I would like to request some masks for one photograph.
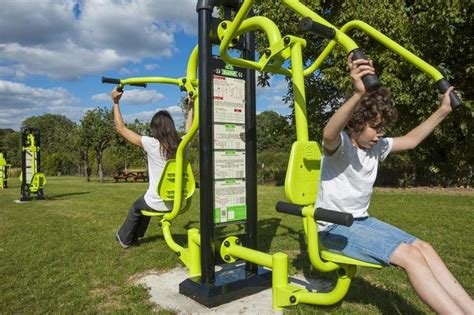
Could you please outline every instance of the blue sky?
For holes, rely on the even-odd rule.
[[[23,120],[28,117],[48,113],[64,115],[77,123],[86,111],[98,107],[110,106],[110,92],[114,86],[101,84],[100,80],[102,76],[122,78],[147,76],[184,77],[189,55],[197,42],[197,25],[196,0],[3,0],[0,12],[0,128],[11,128],[18,131]],[[122,112],[126,121],[130,122],[137,118],[147,122],[158,109],[166,109],[171,112],[179,127],[183,118],[177,103],[184,94],[176,86],[152,84],[145,88],[127,88],[121,103]],[[257,111],[273,110],[285,115],[291,111],[281,100],[286,91],[286,84],[283,77],[277,76],[271,79],[271,88],[259,88],[257,94]]]

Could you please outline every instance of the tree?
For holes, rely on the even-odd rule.
[[[22,127],[34,127],[40,129],[40,137],[41,159],[42,170],[47,174],[51,174],[55,175],[62,174],[75,174],[77,165],[79,161],[77,151],[77,147],[75,142],[77,126],[75,123],[63,115],[47,114],[29,117],[22,122]]]
[[[474,71],[473,58],[473,2],[466,0],[437,1],[389,0],[375,1],[368,0],[354,1],[301,1],[338,28],[352,20],[362,20],[375,28],[435,67],[445,68],[451,82],[463,97],[464,107],[452,113],[416,150],[392,157],[382,164],[379,180],[388,184],[461,185],[472,185],[474,160],[473,123],[473,104],[472,75]],[[375,63],[376,69],[383,84],[390,87],[400,116],[398,124],[388,132],[388,136],[405,134],[436,109],[438,105],[438,96],[432,80],[408,63],[360,31],[351,31],[349,34]],[[347,53],[338,45],[324,62],[319,70],[305,79],[308,105],[308,119],[311,136],[321,142],[321,132],[328,119],[344,100],[345,95],[351,92],[352,84],[346,68]],[[279,2],[261,2],[256,5],[257,14],[270,18],[278,25],[282,34],[292,34],[306,38],[308,44],[303,53],[306,65],[315,60],[326,46],[328,40],[309,34],[302,34],[296,29],[301,17]],[[267,45],[263,36],[259,33],[257,46],[261,53]],[[292,91],[290,85],[286,101],[292,105]],[[260,81],[264,83],[268,78],[263,77]]]
[[[13,132],[5,135],[2,140],[2,148],[3,146],[2,152],[6,153],[6,158],[7,162],[11,164],[13,168],[14,167],[21,167],[21,136],[20,132]]]
[[[106,108],[101,108],[97,107],[96,109],[87,111],[85,115],[81,120],[80,136],[82,147],[87,148],[92,148],[94,151],[98,169],[99,182],[103,182],[104,176],[103,155],[104,151],[110,144],[114,136],[115,131],[113,121],[113,112]]]
[[[114,155],[120,163],[117,167],[127,170],[128,167],[132,166],[136,166],[140,165],[147,164],[146,159],[146,155],[143,149],[129,142],[125,139],[119,133],[115,133],[111,148],[111,150]],[[149,125],[137,119],[132,123],[126,125],[127,128],[141,135],[150,135]]]
[[[296,138],[295,133],[287,118],[273,111],[265,111],[257,115],[256,119],[257,121],[257,151],[260,152],[267,150],[285,151],[289,153],[292,143]]]

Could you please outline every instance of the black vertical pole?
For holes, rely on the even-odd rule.
[[[210,42],[211,20],[214,4],[214,0],[199,0],[197,4],[198,20],[198,42],[199,64],[198,68],[199,90],[199,134],[200,178],[200,226],[201,248],[201,283],[205,285],[214,283],[215,279],[213,242],[214,232],[213,212],[214,210],[214,168],[213,145],[213,109],[211,105],[212,101],[211,51],[212,47]]]
[[[248,238],[248,248],[257,249],[257,161],[256,128],[256,89],[255,70],[246,68],[246,107],[245,111],[246,153],[246,189],[247,211],[247,219],[246,230]],[[244,59],[255,61],[255,36],[253,32],[248,32],[245,36],[245,42],[243,54]],[[257,265],[247,261],[246,270],[253,273],[257,273]],[[250,11],[249,16],[254,15]]]

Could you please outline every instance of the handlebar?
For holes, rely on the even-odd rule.
[[[299,27],[300,31],[304,32],[308,32],[308,31],[321,36],[327,39],[333,39],[336,35],[336,31],[335,29],[314,21],[309,17],[306,17],[301,20]]]
[[[454,109],[462,105],[462,101],[458,95],[455,91],[451,91],[449,95],[450,97],[451,103],[451,107]],[[450,84],[445,78],[443,78],[436,82],[436,85],[440,93],[444,94],[451,85]]]
[[[120,79],[115,78],[111,78],[105,77],[103,76],[101,81],[103,82],[101,83],[106,83],[117,84],[121,85],[122,84]],[[128,83],[128,85],[135,86],[143,87],[146,88],[147,84],[145,83]],[[123,90],[123,87],[120,87],[116,89],[120,91]]]
[[[362,80],[366,89],[370,92],[375,90],[380,86],[380,82],[378,76],[375,74],[369,74],[362,77]],[[355,61],[353,60],[363,59],[368,61],[366,56],[364,52],[361,48],[357,48],[352,51],[352,60]]]
[[[351,226],[354,219],[352,214],[331,210],[321,208],[317,208],[314,214],[314,220],[318,222],[318,220],[337,224],[347,226]],[[303,211],[303,206],[285,202],[279,201],[276,205],[276,209],[278,212],[285,213],[297,216],[303,216],[302,209]]]

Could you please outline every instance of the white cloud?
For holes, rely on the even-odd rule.
[[[144,66],[145,70],[151,71],[159,68],[159,65],[157,64],[147,64]]]
[[[54,79],[77,79],[84,75],[91,74],[95,75],[110,71],[117,71],[128,63],[138,63],[144,58],[158,58],[172,55],[175,50],[174,32],[181,30],[189,34],[196,34],[197,17],[194,0],[179,0],[179,10],[174,0],[102,0],[62,1],[52,0],[30,1],[23,0],[15,1],[2,1],[0,13],[0,59],[2,63],[1,75],[20,79],[28,75],[42,75]],[[73,9],[77,3],[79,11]]]
[[[80,118],[81,114],[88,110],[76,106],[80,101],[64,88],[52,88],[48,89],[31,87],[24,84],[15,82],[0,80],[0,115],[0,124],[1,128],[9,128],[18,129],[22,120],[28,117],[45,113],[54,113],[64,115],[71,119],[76,120]]]
[[[159,102],[166,97],[162,94],[155,90],[148,90],[150,89],[144,90],[135,89],[131,90],[127,90],[123,95],[120,102],[122,103],[140,105],[146,105]],[[111,103],[111,99],[110,94],[102,93],[91,96],[92,101],[105,102]]]

